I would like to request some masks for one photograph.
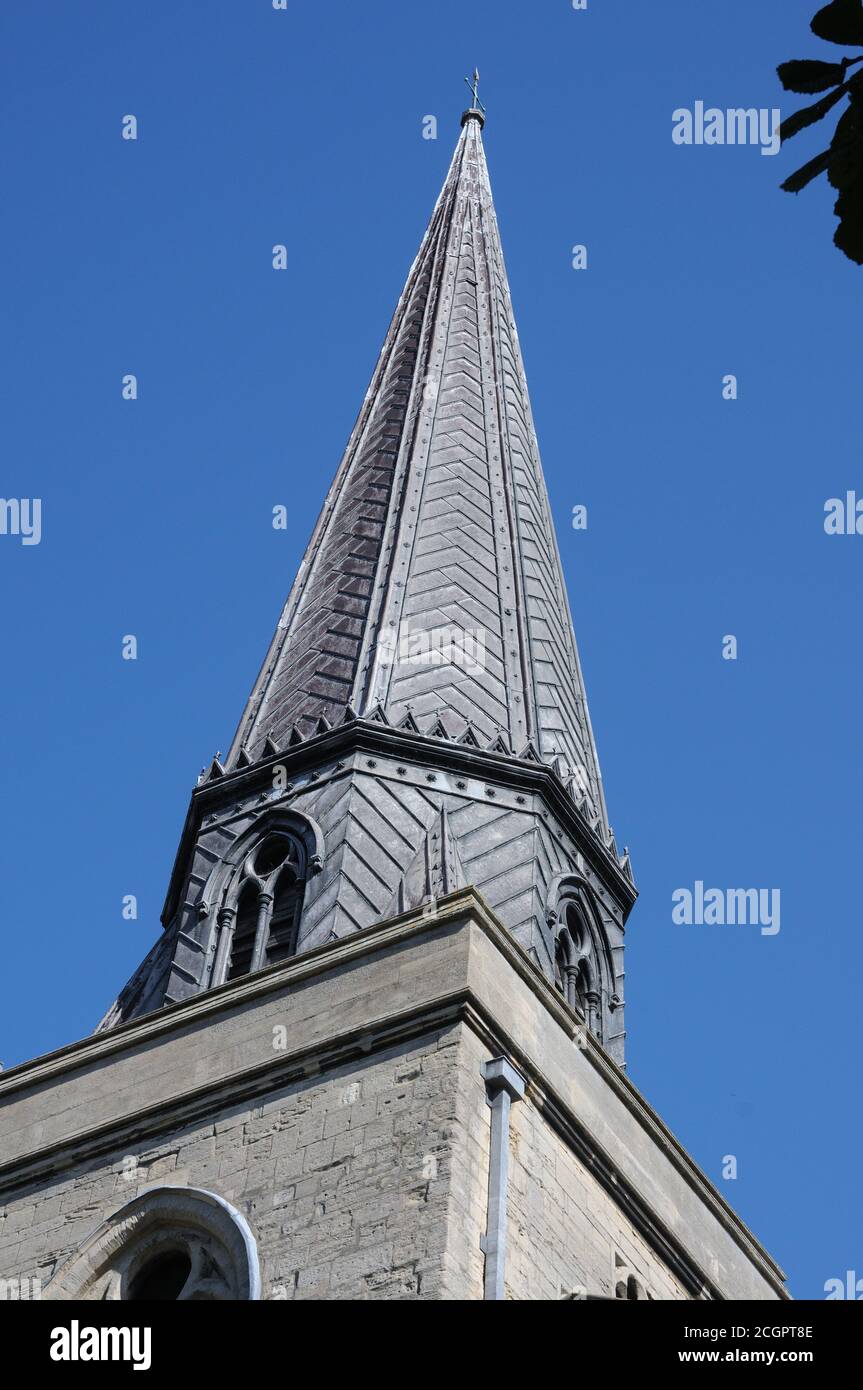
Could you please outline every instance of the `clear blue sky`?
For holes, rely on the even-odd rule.
[[[752,148],[680,148],[671,143],[672,110],[694,104],[795,108],[773,71],[787,57],[841,56],[807,32],[816,0],[594,1],[580,14],[565,0],[435,0],[435,4],[293,0],[282,14],[266,0],[6,0],[2,8],[5,332],[12,349],[2,373],[2,496],[42,497],[42,544],[0,537],[3,612],[0,1056],[8,1067],[89,1032],[153,941],[189,794],[200,767],[228,744],[367,384],[379,346],[452,153],[469,70],[478,63],[488,112],[485,140],[541,445],[571,595],[612,820],[632,854],[641,897],[630,920],[627,977],[629,1074],[786,1270],[796,1296],[822,1297],[824,1281],[863,1267],[859,1206],[861,537],[827,538],[823,502],[863,484],[859,444],[861,271],[832,248],[831,192],[821,183],[795,198],[778,192],[780,180],[823,146],[817,127],[773,159]],[[673,925],[671,893],[700,879],[709,886],[781,888],[781,932]],[[120,378],[138,374],[139,401],[121,401]],[[589,270],[571,270],[572,244],[588,244]],[[273,243],[289,246],[288,271],[270,269]],[[119,138],[125,113],[141,122],[136,144]],[[138,662],[120,660],[124,633],[138,636]],[[738,374],[739,400],[722,401],[723,374]],[[289,531],[271,529],[274,504],[289,505]],[[570,529],[574,504],[589,506],[588,531]],[[138,895],[139,921],[121,919],[121,898]],[[740,639],[736,664],[720,657],[725,633]],[[737,1155],[738,1180],[721,1181],[724,1154]],[[439,117],[439,140],[421,139],[426,114]]]

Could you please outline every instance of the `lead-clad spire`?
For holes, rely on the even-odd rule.
[[[555,762],[591,815],[607,823],[597,759],[532,417],[482,142],[483,114],[475,100],[462,119],[462,130],[449,171],[388,332],[371,384],[234,741],[228,764],[233,765],[242,747],[252,759],[261,756],[268,736],[284,747],[295,724],[304,736],[315,730],[321,717],[336,724],[349,706],[362,715],[379,706],[394,725],[410,715],[423,734],[439,727],[456,739],[471,728],[488,744],[497,736],[516,756],[532,745],[542,762]]]

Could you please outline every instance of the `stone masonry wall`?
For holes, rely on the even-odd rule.
[[[481,1299],[483,1263],[479,1242],[485,1228],[488,1181],[489,1112],[480,1068],[491,1054],[474,1033],[460,1023],[425,1039],[280,1089],[253,1106],[241,1106],[133,1149],[127,1147],[19,1194],[0,1210],[0,1277],[41,1281],[42,1287],[103,1221],[146,1188],[159,1184],[202,1187],[224,1197],[245,1214],[258,1242],[264,1299]],[[619,1253],[655,1299],[687,1296],[528,1099],[512,1107],[507,1297],[516,1300],[556,1299],[580,1284],[590,1293],[613,1296],[614,1255]]]
[[[258,1239],[264,1299],[468,1298],[481,1296],[482,1264],[479,1240],[487,1178],[488,1119],[485,1107],[476,1112],[461,1062],[465,1030],[461,1024],[409,1045],[280,1090],[252,1107],[241,1106],[131,1151],[124,1149],[17,1195],[0,1210],[0,1278],[40,1279],[43,1285],[104,1219],[153,1184],[189,1185],[217,1192],[243,1212]]]
[[[507,1297],[516,1300],[556,1299],[579,1288],[589,1295],[615,1297],[615,1258],[636,1277],[645,1292],[655,1299],[685,1299],[689,1296],[579,1160],[528,1099],[513,1106],[511,1127],[508,1254],[506,1276]]]
[[[781,1298],[781,1274],[619,1070],[588,1037],[580,1038],[576,1017],[469,889],[439,901],[434,911],[408,914],[29,1063],[0,1077],[0,1278],[47,1282],[99,1227],[146,1188],[165,1184],[209,1189],[244,1214],[258,1243],[264,1298],[482,1299],[482,1237],[487,1217],[490,1116],[481,1066],[493,1056],[507,1054],[528,1079],[527,1097],[512,1104],[507,1293],[512,1300],[556,1299],[582,1286],[588,1294],[612,1296],[619,1269],[632,1274],[651,1298],[686,1298],[685,1288],[730,1298]],[[666,1267],[662,1249],[674,1250],[674,1278]],[[656,1245],[636,1234],[653,1229]]]

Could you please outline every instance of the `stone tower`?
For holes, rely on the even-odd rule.
[[[194,789],[166,899],[162,935],[92,1038],[0,1078],[7,1220],[0,1225],[0,1274],[41,1281],[50,1298],[340,1298],[783,1297],[782,1275],[624,1077],[624,929],[637,893],[610,826],[532,417],[475,104],[466,112],[450,169],[387,334],[370,387],[226,760],[213,762]]]

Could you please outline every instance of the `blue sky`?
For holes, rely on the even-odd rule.
[[[796,1297],[822,1298],[824,1281],[863,1267],[857,1179],[862,1128],[853,1077],[859,1059],[861,538],[824,535],[824,501],[863,486],[859,453],[860,357],[856,310],[863,274],[832,247],[832,196],[822,181],[793,199],[779,182],[823,146],[818,126],[773,159],[752,148],[675,146],[671,112],[695,104],[797,109],[775,79],[775,64],[790,57],[842,55],[807,32],[815,0],[633,3],[439,0],[433,5],[292,1],[284,14],[264,0],[133,0],[129,3],[6,0],[0,18],[3,77],[5,336],[13,347],[1,377],[2,496],[42,498],[42,544],[0,536],[3,607],[3,973],[0,982],[0,1056],[7,1067],[88,1033],[152,943],[190,792],[200,767],[229,742],[367,384],[382,337],[452,154],[468,71],[478,63],[488,115],[485,142],[550,494],[556,518],[613,825],[631,851],[641,897],[629,922],[627,971],[628,1070],[634,1081],[787,1272]],[[699,880],[710,886],[780,888],[782,930],[673,925],[671,893]],[[140,399],[123,402],[120,379],[136,373]],[[138,141],[119,138],[124,114],[139,117]],[[125,633],[138,636],[138,662],[120,660]],[[275,242],[288,245],[288,271],[271,270]],[[589,269],[571,269],[573,244],[588,245]],[[272,530],[271,508],[288,505],[288,531]],[[121,898],[138,896],[138,922],[122,920]],[[573,505],[588,506],[588,530],[571,530]],[[738,661],[722,660],[723,635],[738,636]],[[739,399],[722,400],[724,374],[738,375]],[[427,114],[438,116],[439,139],[421,138]],[[737,1180],[721,1179],[726,1154],[738,1158]]]

